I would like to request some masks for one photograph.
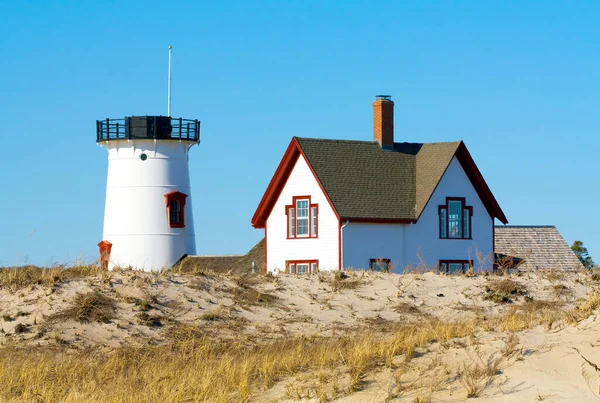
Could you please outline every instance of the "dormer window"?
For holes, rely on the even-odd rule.
[[[167,216],[169,227],[174,228],[185,228],[185,222],[184,209],[187,195],[177,191],[165,194],[167,212]]]
[[[472,239],[471,228],[472,206],[466,206],[465,198],[447,197],[446,200],[446,204],[438,207],[439,213],[439,237],[442,239]]]
[[[294,196],[292,205],[286,205],[287,225],[287,238],[316,238],[318,234],[318,204],[311,204],[311,196]]]

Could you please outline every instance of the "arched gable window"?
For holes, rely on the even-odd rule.
[[[167,217],[170,228],[185,228],[185,222],[184,209],[186,201],[187,195],[177,191],[165,194],[166,203],[167,211]]]

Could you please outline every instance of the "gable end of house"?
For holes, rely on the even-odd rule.
[[[304,154],[298,142],[296,137],[293,137],[288,147],[260,202],[251,221],[252,226],[257,229],[261,228],[265,228],[266,222],[286,183],[295,166],[298,159],[303,157],[336,216],[339,220],[339,215],[332,202],[310,163]]]
[[[496,218],[504,224],[508,224],[508,220],[483,177],[463,141],[459,141],[457,146],[450,157],[447,161],[442,174],[435,177],[435,184],[432,188],[431,180],[427,181],[420,177],[424,168],[419,169],[419,164],[425,165],[430,169],[432,168],[417,159],[417,217],[415,221],[419,219],[449,167],[453,158],[457,159],[487,211],[492,219]],[[419,195],[419,191],[426,194]],[[424,150],[420,152],[428,152]],[[421,195],[421,200],[418,199]]]

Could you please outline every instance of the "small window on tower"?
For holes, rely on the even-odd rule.
[[[171,228],[181,228],[185,227],[184,210],[187,195],[180,192],[171,192],[166,194],[165,193],[167,211],[167,215],[168,223]]]
[[[180,204],[179,200],[172,200],[170,203],[169,208],[169,212],[170,224],[179,224],[181,223],[181,219],[180,214],[181,213]]]

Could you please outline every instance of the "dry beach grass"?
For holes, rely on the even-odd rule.
[[[198,401],[401,401],[463,401],[470,396],[497,401],[533,400],[537,395],[549,401],[569,396],[585,402],[596,398],[600,378],[591,364],[599,364],[598,281],[588,272],[561,274],[561,278],[540,273],[505,276],[448,276],[431,273],[393,274],[354,272],[300,276],[227,275],[200,271],[189,273],[144,273],[133,271],[101,272],[90,266],[67,269],[0,269],[0,401],[81,402]],[[549,380],[534,378],[554,361],[558,353],[563,367],[577,368],[568,379],[571,384],[558,391]]]

